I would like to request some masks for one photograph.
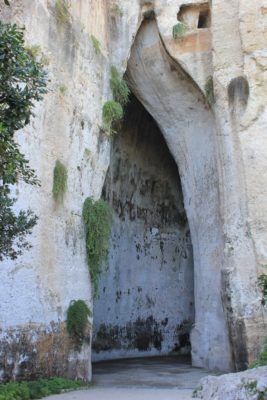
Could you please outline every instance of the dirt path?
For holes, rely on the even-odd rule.
[[[168,389],[160,389],[154,388],[147,389],[127,388],[123,389],[105,388],[93,388],[88,390],[82,391],[78,391],[49,397],[48,400],[190,400],[192,399],[191,395],[192,391],[190,390]]]
[[[191,367],[189,360],[185,358],[167,357],[156,358],[123,360],[96,363],[93,367],[93,381],[91,389],[67,393],[60,395],[49,397],[49,400],[187,400],[192,399],[192,392],[200,379],[209,373],[205,370]]]

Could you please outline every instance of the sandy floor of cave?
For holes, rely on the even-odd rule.
[[[97,363],[93,364],[93,383],[91,388],[87,390],[78,391],[50,397],[49,399],[60,400],[153,400],[187,400],[192,398],[191,395],[199,380],[208,374],[208,371],[202,369],[191,367],[190,362],[187,358],[183,357],[178,359],[175,357],[155,357],[155,358],[120,360]]]

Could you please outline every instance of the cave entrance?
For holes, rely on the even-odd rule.
[[[104,186],[103,196],[113,206],[113,223],[108,262],[108,271],[102,274],[99,284],[99,294],[94,304],[93,360],[111,359],[115,358],[166,355],[171,353],[190,354],[190,332],[194,319],[193,258],[189,226],[184,208],[182,190],[177,166],[155,121],[133,94],[126,110],[123,124],[118,134],[114,138],[111,153],[111,162]]]
[[[172,326],[179,325],[177,345],[181,349],[182,334],[188,335],[190,330],[191,353],[193,366],[204,367],[213,370],[229,371],[233,368],[232,359],[232,352],[226,315],[224,310],[222,290],[222,275],[225,253],[223,223],[221,216],[220,190],[218,164],[218,145],[215,119],[203,93],[193,80],[176,61],[169,55],[159,34],[156,19],[144,20],[135,38],[128,63],[127,76],[132,92],[156,122],[165,140],[159,139],[158,146],[161,150],[166,143],[173,159],[166,152],[159,157],[155,169],[156,181],[160,177],[161,187],[153,186],[150,179],[147,186],[141,186],[142,180],[137,162],[141,158],[137,151],[136,160],[130,167],[129,156],[133,154],[138,138],[139,142],[143,140],[145,128],[141,126],[139,138],[136,133],[115,137],[111,172],[113,185],[120,185],[119,179],[126,182],[119,197],[114,197],[121,225],[125,227],[124,236],[120,236],[119,219],[113,246],[120,242],[120,249],[112,248],[114,272],[106,274],[106,284],[101,288],[102,292],[95,305],[95,337],[93,347],[96,356],[97,336],[106,340],[106,325],[100,324],[100,320],[107,322],[111,311],[110,307],[116,307],[117,313],[114,331],[108,337],[114,337],[114,345],[120,333],[120,321],[124,318],[132,321],[137,332],[147,327],[154,334],[155,352],[161,345],[161,351],[167,350],[163,341],[164,327],[165,297],[158,287],[160,303],[155,304],[156,314],[143,314],[142,318],[135,318],[135,302],[130,303],[127,317],[122,305],[127,296],[123,291],[115,290],[116,297],[112,305],[103,292],[114,286],[116,280],[123,280],[128,283],[140,281],[139,298],[137,289],[137,297],[141,310],[147,303],[153,306],[154,298],[143,294],[143,287],[157,287],[154,280],[158,279],[166,289],[166,293],[172,290],[172,294],[167,302],[176,321]],[[187,236],[187,258],[183,258],[183,272],[173,271],[177,266],[168,254],[168,246],[171,246],[171,234],[161,235],[158,226],[146,226],[144,222],[149,221],[151,206],[150,201],[154,202],[154,195],[146,199],[138,211],[135,207],[134,190],[139,190],[138,197],[142,199],[142,191],[155,190],[162,208],[161,214],[156,217],[167,223],[169,229],[173,229],[174,241]],[[158,270],[155,275],[151,274],[148,279],[145,272],[149,265],[141,261],[153,248],[155,249],[154,257]],[[129,155],[123,150],[124,166],[115,160],[119,158],[117,144],[121,140],[129,141]],[[143,221],[143,236],[134,237],[131,223],[136,223]],[[144,147],[143,158],[147,160],[151,148],[156,145],[155,136],[150,133],[150,143]],[[126,338],[137,340],[131,329],[132,325],[124,324]],[[192,272],[190,244],[190,236],[193,248],[194,268],[194,279],[189,277]],[[136,114],[128,124],[135,127],[140,119]],[[133,268],[132,273],[126,272],[134,259],[139,269]],[[164,260],[171,264],[170,275],[166,274]],[[148,339],[146,343],[134,343],[149,350]],[[165,160],[169,167],[168,173],[164,176]],[[194,302],[188,298],[193,295],[193,280],[194,282]],[[179,171],[182,190],[181,192],[177,167]],[[189,307],[191,301],[194,306],[194,321],[193,318],[193,306]],[[126,270],[120,267],[123,263],[127,266]],[[184,308],[180,313],[180,301]],[[184,289],[186,293],[178,299]],[[127,207],[127,217],[123,215]],[[186,211],[187,221],[185,215],[182,203]],[[187,219],[190,230],[188,235]],[[147,165],[153,165],[150,160]],[[121,171],[120,178],[117,171]],[[153,262],[150,267],[153,271]],[[180,222],[184,219],[184,225]],[[176,221],[177,225],[172,225]]]

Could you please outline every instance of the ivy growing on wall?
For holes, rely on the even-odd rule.
[[[86,303],[82,300],[75,300],[77,301],[72,301],[67,311],[67,317],[66,324],[67,330],[69,334],[74,340],[80,344],[84,341],[89,338],[90,330],[91,326],[89,322],[88,318],[92,316],[92,314]]]
[[[63,197],[67,189],[67,180],[68,176],[66,167],[58,160],[57,160],[54,168],[53,179],[53,189],[52,189],[54,200],[59,201],[63,200]]]
[[[112,213],[110,205],[102,199],[95,201],[88,197],[84,202],[82,215],[85,227],[86,239],[86,245],[87,257],[91,280],[95,296],[97,293],[99,277],[101,273],[101,268],[103,263],[107,257],[109,241],[111,231]]]

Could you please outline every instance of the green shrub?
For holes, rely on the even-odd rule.
[[[119,74],[115,66],[111,66],[111,70],[110,87],[112,91],[113,97],[114,100],[122,105],[126,105],[129,100],[130,91],[126,81],[125,80],[120,78]]]
[[[82,382],[65,379],[55,377],[57,378],[44,379],[40,379],[35,381],[11,382],[3,384],[0,384],[0,400],[23,400],[38,399],[54,394],[58,394],[66,390],[73,390],[78,389],[85,386]]]
[[[102,116],[104,127],[104,129],[111,133],[116,131],[112,130],[112,125],[123,118],[123,109],[120,103],[117,102],[113,100],[110,100],[105,103],[102,110]]]
[[[86,304],[83,300],[75,300],[77,301],[72,301],[67,311],[67,318],[66,325],[68,333],[77,341],[81,343],[88,338],[89,334],[90,324],[87,318],[93,315],[90,310]]]
[[[67,178],[68,176],[66,167],[58,160],[56,160],[56,163],[54,168],[53,179],[53,188],[52,190],[54,199],[57,201],[62,200],[65,193],[67,189]]]
[[[178,22],[177,24],[173,26],[172,33],[174,39],[176,39],[180,38],[184,36],[188,29],[188,28],[186,24],[182,22]]]
[[[205,93],[207,100],[211,107],[215,102],[214,89],[213,81],[213,77],[211,76],[209,76],[206,81],[204,89],[205,89]]]
[[[95,51],[95,52],[97,55],[101,53],[101,45],[98,39],[93,35],[91,35],[91,39],[93,47]]]
[[[69,10],[67,5],[66,4],[65,0],[56,0],[55,5],[55,15],[58,22],[64,24],[68,23],[70,18]]]
[[[86,245],[87,257],[91,279],[95,296],[97,293],[98,283],[102,265],[107,258],[109,241],[111,231],[112,213],[110,205],[105,201],[101,199],[94,202],[91,198],[87,198],[84,203],[82,215],[85,227],[86,239]]]
[[[267,301],[267,275],[265,274],[263,274],[259,276],[258,280],[258,284],[261,289],[262,293],[262,305],[265,305]]]

